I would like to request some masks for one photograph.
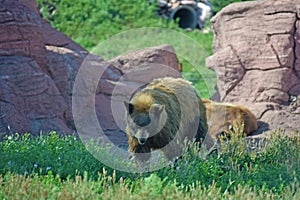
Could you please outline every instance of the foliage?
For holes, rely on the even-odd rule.
[[[249,1],[251,0],[209,0],[211,3],[213,8],[213,12],[216,13],[220,11],[221,9],[230,4],[233,3],[238,2]]]
[[[184,153],[181,159],[177,160],[173,165],[152,173],[138,174],[131,174],[113,170],[97,161],[84,147],[80,140],[73,136],[60,137],[53,132],[48,136],[42,136],[30,139],[29,135],[7,137],[0,145],[1,160],[0,165],[1,182],[0,187],[0,197],[15,197],[25,189],[29,192],[28,196],[33,198],[42,195],[52,198],[62,195],[74,195],[83,196],[79,192],[88,196],[96,197],[119,198],[118,192],[124,191],[134,199],[140,196],[158,198],[193,198],[209,196],[213,198],[230,198],[245,195],[250,195],[258,199],[263,196],[276,197],[285,197],[289,199],[299,197],[300,163],[300,139],[296,137],[286,137],[282,131],[276,131],[268,142],[260,144],[256,151],[250,151],[249,146],[244,139],[234,137],[229,141],[222,142],[219,152],[206,156],[205,151],[196,145],[192,145]],[[38,188],[33,190],[29,188]]]
[[[134,28],[155,26],[168,27],[168,22],[160,18],[156,17],[155,12],[156,9],[155,4],[151,4],[144,0],[134,0],[136,1],[128,0],[106,0],[102,1],[92,0],[72,0],[74,1],[66,0],[36,0],[39,3],[40,11],[43,17],[51,22],[52,26],[68,35],[69,36],[78,43],[89,50],[100,42],[106,39],[110,36],[126,30]]]
[[[0,166],[0,174],[4,174],[11,172],[28,175],[29,174],[40,174],[45,175],[50,171],[54,174],[59,174],[61,178],[65,178],[69,177],[73,178],[77,175],[83,175],[83,171],[88,171],[90,175],[94,176],[97,175],[98,171],[104,167],[102,163],[98,162],[85,148],[85,147],[77,137],[64,137],[60,138],[54,131],[48,136],[42,136],[30,138],[30,134],[26,134],[22,136],[16,135],[7,137],[5,141],[0,144],[1,159]]]
[[[262,143],[258,143],[254,152],[249,149],[249,143],[237,136],[232,137],[230,141],[223,141],[218,155],[213,155],[204,160],[199,159],[199,147],[194,146],[182,156],[184,157],[176,163],[173,168],[161,170],[159,173],[161,177],[168,177],[168,180],[176,179],[177,182],[184,185],[192,185],[199,181],[204,185],[208,187],[215,182],[220,187],[222,192],[233,192],[238,187],[250,186],[264,192],[271,190],[277,194],[284,194],[286,187],[296,180],[300,180],[300,137],[290,137],[284,136],[284,131],[276,131],[273,135],[269,142]]]

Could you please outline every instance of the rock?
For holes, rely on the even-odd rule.
[[[143,49],[120,56],[117,57],[109,61],[113,66],[119,69],[124,73],[123,80],[135,81],[141,83],[146,84],[150,82],[155,78],[167,76],[181,77],[181,74],[179,73],[180,65],[175,53],[174,48],[170,45],[163,45],[161,46]]]
[[[44,42],[45,45],[50,46],[60,47],[74,51],[76,53],[87,54],[87,52],[84,48],[77,44],[64,34],[51,27],[50,23],[48,21],[41,19],[42,27],[41,32],[43,36]]]
[[[45,45],[46,51],[47,61],[48,61],[45,67],[49,75],[55,84],[55,85],[59,91],[65,102],[68,107],[66,111],[64,116],[67,124],[70,129],[74,131],[76,129],[73,122],[72,109],[72,92],[73,86],[77,72],[81,64],[86,56],[87,52],[75,51],[64,47],[52,46]]]
[[[38,64],[30,58],[21,56],[0,56],[0,69],[4,69],[0,73],[0,110],[1,116],[0,122],[1,132],[17,132],[22,133],[30,131],[33,135],[38,135],[41,131],[46,132],[53,130],[62,133],[69,134],[71,133],[65,122],[64,115],[67,110],[67,105],[57,88],[55,84],[51,78],[41,70]]]
[[[219,101],[232,102],[247,106],[257,117],[260,121],[260,132],[265,131],[268,129],[285,128],[291,130],[300,130],[300,117],[299,113],[292,113],[289,108],[292,104],[291,97],[295,101],[299,101],[300,95],[300,50],[299,7],[293,0],[283,1],[264,0],[260,1],[255,1],[235,3],[231,4],[220,11],[211,21],[214,34],[214,39],[213,44],[214,54],[205,60],[207,67],[214,70],[217,75],[217,92],[212,99]],[[298,106],[293,110],[298,110]]]
[[[74,130],[74,126],[72,126],[71,101],[72,82],[81,63],[87,53],[83,48],[73,42],[63,34],[50,27],[49,23],[40,18],[37,8],[37,3],[32,0],[11,0],[11,1],[0,1],[0,23],[1,27],[0,50],[0,84],[2,89],[0,94],[1,114],[0,126],[3,131],[7,133],[19,132],[21,134],[25,132],[29,132],[34,135],[38,135],[41,131],[46,133],[52,130],[62,134],[71,134]],[[55,46],[48,46],[46,44]]]
[[[44,66],[46,58],[45,55],[45,49],[43,41],[43,36],[41,32],[42,23],[39,16],[35,12],[24,6],[16,1],[0,1],[0,23],[1,27],[0,32],[1,37],[0,40],[0,56],[22,56],[29,57],[36,61],[39,65]],[[47,70],[43,69],[45,72]]]

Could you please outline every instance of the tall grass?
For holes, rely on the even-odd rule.
[[[85,196],[93,198],[120,198],[129,196],[134,199],[142,197],[149,198],[191,198],[204,197],[218,199],[225,198],[229,199],[241,197],[259,199],[263,197],[295,199],[299,196],[300,164],[300,137],[285,137],[282,131],[276,131],[268,142],[255,151],[250,150],[247,142],[242,138],[235,138],[222,144],[222,148],[218,152],[203,157],[203,151],[196,145],[192,145],[174,164],[151,173],[136,174],[116,171],[96,160],[85,148],[81,141],[72,136],[64,137],[58,137],[54,132],[48,136],[42,136],[30,139],[28,135],[7,137],[0,145],[1,160],[0,165],[0,197],[11,199],[17,198],[22,194],[29,198],[41,197],[54,198],[62,195],[67,197],[78,196],[78,198]]]
[[[225,193],[220,190],[215,182],[210,187],[203,187],[200,182],[190,186],[188,190],[182,190],[177,187],[175,182],[166,182],[155,175],[151,175],[150,177],[140,179],[135,182],[135,187],[121,180],[117,182],[111,181],[111,177],[107,177],[99,176],[99,179],[95,181],[77,176],[74,180],[69,179],[62,182],[58,176],[49,175],[41,177],[37,176],[33,176],[27,177],[23,175],[16,175],[8,174],[3,177],[0,177],[0,198],[3,199],[114,199],[118,200],[123,199],[187,199],[247,199],[251,200],[260,199],[278,199],[282,198],[271,191],[267,192],[258,191],[256,188],[246,187],[236,187],[233,193]],[[284,199],[297,200],[300,198],[299,186],[294,184],[285,190]]]

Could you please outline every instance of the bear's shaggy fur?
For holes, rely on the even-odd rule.
[[[239,134],[243,129],[244,134],[247,136],[258,129],[257,118],[252,114],[250,110],[243,106],[227,103],[222,103],[214,102],[210,100],[206,99],[201,99],[206,108],[206,112],[209,131],[208,131],[212,138],[217,139],[221,136],[229,137],[235,127]]]
[[[152,150],[158,149],[162,150],[168,159],[171,160],[181,155],[185,137],[190,141],[194,140],[199,141],[205,138],[207,131],[207,125],[205,107],[191,83],[180,78],[173,78],[167,77],[154,80],[149,85],[139,92],[135,94],[129,103],[124,102],[127,109],[126,125],[126,130],[129,146],[129,151],[135,153],[135,158],[139,161],[146,161],[150,158]]]

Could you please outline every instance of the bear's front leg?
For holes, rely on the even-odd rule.
[[[144,169],[141,171],[148,170],[144,168],[146,167],[147,168],[145,164],[150,159],[151,155],[151,149],[149,147],[140,145],[135,145],[137,146],[131,147],[130,146],[129,151],[133,153],[134,153],[134,158],[136,165],[139,169]]]
[[[151,156],[151,152],[150,148],[146,146],[139,145],[135,147],[133,153],[135,153],[135,155],[134,156],[136,161],[141,162],[145,162],[149,160]]]

